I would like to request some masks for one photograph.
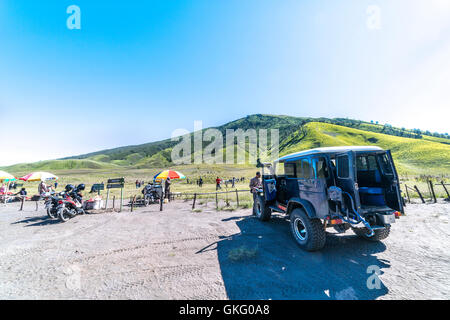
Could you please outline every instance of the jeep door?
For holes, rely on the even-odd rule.
[[[354,151],[349,151],[349,152],[338,154],[336,156],[336,180],[337,186],[341,188],[345,192],[349,193],[354,200],[355,207],[356,211],[361,209],[358,184],[356,182],[356,155]],[[345,201],[346,205],[351,207],[348,197],[344,196]]]
[[[390,150],[387,150],[386,153],[378,155],[378,158],[382,173],[385,180],[388,184],[385,193],[387,205],[391,208],[400,212],[404,214],[404,211],[400,189],[398,174],[397,173]]]
[[[326,183],[325,179],[318,178],[316,174],[317,158],[304,158],[297,162],[297,171],[298,185],[300,198],[306,200],[311,203],[314,208],[316,212],[317,217],[322,219],[326,217],[329,213],[326,193],[326,189],[325,187]]]

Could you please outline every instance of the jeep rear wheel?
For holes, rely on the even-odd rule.
[[[265,200],[263,196],[258,196],[254,204],[253,212],[259,220],[263,221],[267,221],[270,220],[272,211],[271,210],[268,206],[266,206]]]
[[[353,232],[360,237],[373,242],[380,241],[385,239],[389,236],[390,232],[390,226],[386,226],[386,227],[387,228],[383,229],[374,230],[374,235],[371,237],[368,236],[368,232],[367,228],[353,228]]]
[[[316,251],[321,249],[324,247],[326,239],[325,231],[320,219],[312,219],[308,217],[304,210],[297,208],[292,211],[290,218],[290,223],[291,231],[298,245],[303,249],[309,251]]]

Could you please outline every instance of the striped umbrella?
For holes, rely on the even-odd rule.
[[[46,172],[34,172],[20,178],[20,180],[31,182],[36,181],[43,181],[54,180],[58,180],[58,177],[50,173]]]
[[[186,179],[186,176],[185,176],[181,173],[177,171],[171,170],[160,171],[157,175],[154,176],[154,180],[158,180],[158,179],[162,180],[166,180],[167,178],[174,179]]]
[[[0,181],[13,181],[17,179],[12,175],[4,171],[1,171],[0,169]]]

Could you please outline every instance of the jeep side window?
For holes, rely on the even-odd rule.
[[[313,161],[313,165],[315,173],[315,177],[316,179],[329,178],[329,174],[328,169],[325,158],[315,158]]]
[[[339,178],[349,178],[349,159],[347,155],[343,155],[345,156],[341,156],[337,157],[337,174]]]
[[[368,156],[368,164],[369,170],[378,170],[377,162],[376,159],[375,155],[370,155],[372,156]]]
[[[285,176],[287,178],[295,178],[296,176],[296,166],[294,162],[286,162],[285,164],[284,162],[284,166]]]
[[[358,156],[356,160],[357,170],[360,171],[365,171],[369,170],[368,165],[367,158],[364,156]]]
[[[356,159],[357,170],[359,171],[363,171],[376,170],[378,169],[376,161],[375,155],[370,155],[366,156],[358,156]]]
[[[301,174],[300,174],[296,177],[303,179],[310,179],[312,178],[312,174],[311,167],[309,159],[302,159],[301,162],[302,169]]]
[[[380,161],[381,166],[383,173],[388,174],[392,174],[392,167],[387,155],[388,154],[383,154],[378,156]]]

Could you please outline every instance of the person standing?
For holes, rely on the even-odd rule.
[[[58,183],[59,182],[55,182],[54,184],[55,188],[56,191],[58,184]]]
[[[235,188],[235,184],[236,180],[234,176],[232,179],[232,186],[230,187]]]
[[[250,191],[253,195],[253,203],[254,201],[253,208],[255,205],[258,193],[258,190],[261,189],[262,185],[261,178],[261,173],[259,172],[257,172],[255,177],[250,180],[250,185],[249,183]]]
[[[170,200],[170,191],[171,179],[168,177],[165,182],[165,197]]]
[[[218,176],[216,179],[216,191],[220,189],[221,189],[221,180]]]
[[[201,176],[199,179],[199,187],[202,188],[203,182],[203,180]]]
[[[17,196],[18,195],[22,197],[26,197],[27,196],[27,192],[25,188],[22,188],[19,192],[15,194]]]
[[[42,195],[44,193],[49,192],[49,188],[48,187],[45,183],[46,182],[42,181],[41,182],[38,187],[38,191],[39,195]]]

